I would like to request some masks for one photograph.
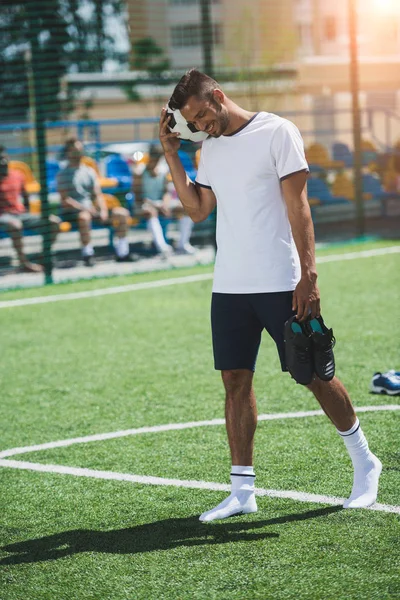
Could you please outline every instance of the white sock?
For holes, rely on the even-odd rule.
[[[231,475],[232,490],[230,495],[222,502],[214,508],[204,513],[200,516],[200,521],[209,522],[218,519],[223,519],[238,514],[257,512],[257,506],[254,491],[254,480],[255,478],[254,471],[252,466],[232,466]]]
[[[338,431],[344,442],[348,451],[353,464],[354,471],[353,488],[350,496],[344,503],[344,508],[364,508],[370,506],[375,502],[377,497],[379,477],[382,469],[382,465],[379,459],[369,450],[368,443],[362,431],[358,418],[355,423],[348,431],[342,432]]]
[[[87,245],[82,247],[82,254],[84,257],[89,256],[93,256],[94,254],[94,250],[91,244],[87,244]]]
[[[129,245],[127,237],[125,236],[126,237],[116,238],[115,247],[115,249],[116,253],[119,258],[123,258],[129,254]]]
[[[169,246],[165,240],[160,222],[157,217],[151,217],[147,222],[147,228],[152,232],[154,242],[158,251],[160,252],[166,249]]]
[[[178,244],[178,248],[183,248],[189,242],[194,223],[190,217],[185,215],[179,220],[180,234],[180,239]]]

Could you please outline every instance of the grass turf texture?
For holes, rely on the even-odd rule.
[[[208,525],[197,523],[197,515],[219,502],[226,493],[142,485],[1,469],[0,501],[2,508],[0,600],[31,599],[219,598],[223,599],[284,598],[386,599],[400,597],[399,568],[399,515],[361,511],[342,511],[337,508],[278,499],[258,498],[259,513]],[[223,396],[219,375],[213,371],[209,321],[210,281],[104,297],[0,310],[0,324],[4,341],[1,365],[2,401],[0,412],[2,449],[134,427],[223,417]],[[373,371],[398,367],[398,280],[398,254],[319,265],[323,313],[326,323],[333,326],[338,340],[336,354],[339,376],[347,386],[356,405],[396,403],[396,399],[367,393]],[[17,460],[62,464],[146,475],[228,482],[229,458],[223,426],[143,435],[17,456]],[[256,440],[257,486],[343,496],[351,487],[351,468],[340,439],[324,417],[259,423]],[[273,343],[265,337],[260,353],[255,383],[260,413],[318,409],[311,395],[280,372]],[[385,463],[379,501],[399,505],[398,413],[374,413],[359,415],[372,447]],[[53,294],[92,288],[96,282],[49,287]],[[42,294],[42,289],[1,294],[1,300]],[[122,279],[125,283],[179,275],[175,272]],[[371,244],[335,249],[334,253],[356,251],[383,245]],[[121,285],[121,280],[104,280],[100,286]],[[208,271],[202,267],[182,274]]]

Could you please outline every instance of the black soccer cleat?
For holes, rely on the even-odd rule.
[[[332,329],[328,329],[325,325],[321,315],[312,319],[308,318],[306,322],[306,327],[312,341],[312,349],[315,373],[320,380],[327,381],[332,380],[335,374],[335,363],[333,350],[335,343],[335,338]]]
[[[312,341],[310,336],[302,323],[298,322],[295,316],[289,319],[285,324],[284,330],[285,348],[285,357],[287,369],[295,381],[300,384],[305,385],[309,384],[312,380],[314,372],[313,354],[312,347]]]

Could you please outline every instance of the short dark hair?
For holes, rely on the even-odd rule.
[[[163,154],[163,152],[162,148],[158,145],[151,145],[149,149],[149,158],[155,158],[159,159]]]
[[[219,87],[217,81],[194,68],[192,68],[185,73],[177,84],[169,101],[169,107],[173,110],[179,110],[184,107],[190,97],[194,96],[199,99],[211,99],[213,90]]]
[[[66,155],[69,150],[74,146],[76,142],[80,142],[80,140],[75,136],[71,136],[67,138],[64,145],[63,154]]]

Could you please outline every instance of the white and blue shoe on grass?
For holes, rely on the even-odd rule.
[[[370,391],[374,393],[392,395],[400,395],[400,371],[391,370],[385,373],[378,372],[374,374],[370,386]]]

